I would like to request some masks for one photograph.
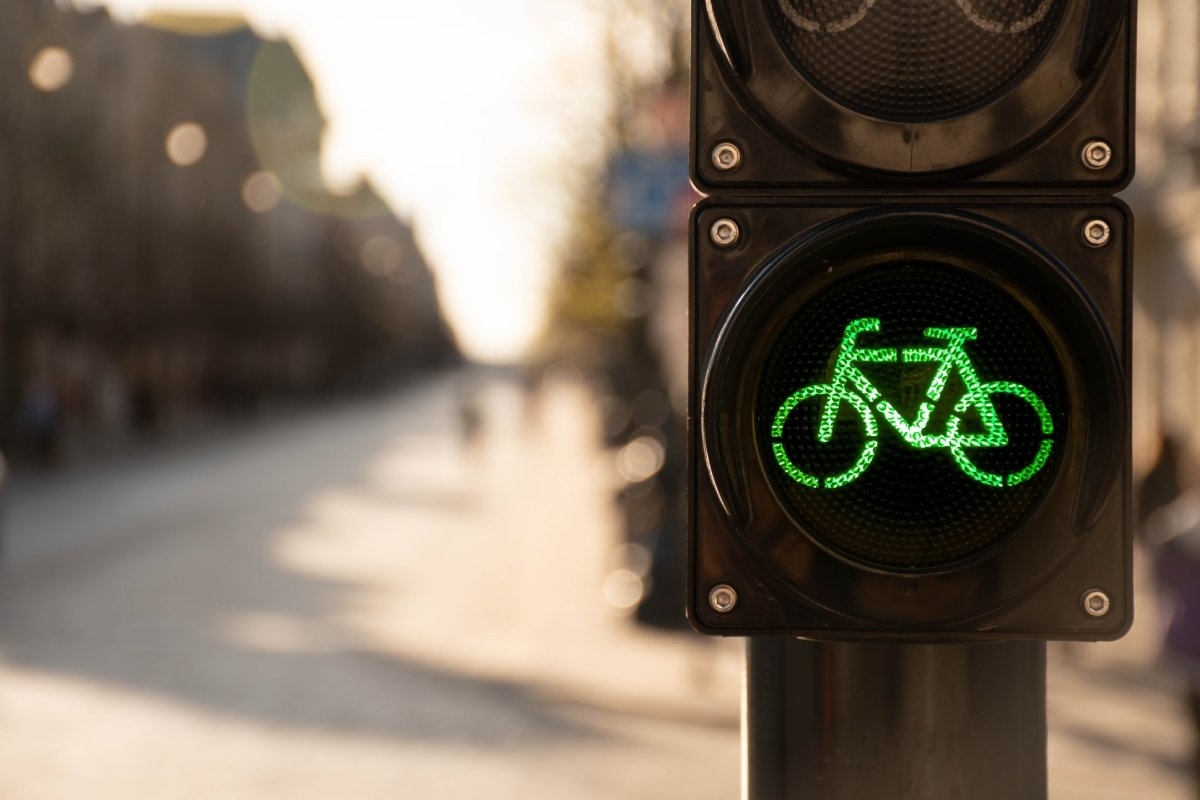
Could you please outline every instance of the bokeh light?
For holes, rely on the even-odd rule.
[[[602,585],[602,592],[606,601],[613,609],[623,612],[631,611],[642,600],[645,590],[644,582],[640,576],[631,570],[622,568],[613,571],[606,577]]]
[[[393,238],[384,234],[380,234],[370,237],[364,244],[362,250],[362,263],[367,272],[378,277],[385,277],[397,273],[403,265],[404,259],[404,253],[399,243]]]
[[[67,50],[58,46],[49,46],[38,51],[31,62],[29,69],[29,77],[32,84],[42,92],[53,92],[62,89],[71,79],[74,69],[73,59]]]
[[[166,152],[172,163],[183,168],[196,164],[204,157],[208,144],[207,136],[203,127],[193,121],[177,124],[168,134],[165,143]]]
[[[664,445],[655,437],[648,435],[639,435],[621,448],[617,456],[617,471],[621,478],[630,483],[639,483],[656,475],[664,466],[666,454]]]
[[[277,175],[265,169],[254,173],[247,177],[242,186],[242,199],[247,208],[256,213],[267,213],[278,205],[282,197],[282,187]]]

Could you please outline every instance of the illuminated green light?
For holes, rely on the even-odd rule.
[[[999,447],[1007,444],[1007,436],[996,417],[996,424],[1000,433],[1004,435],[1004,440],[999,442],[984,436],[958,436],[959,417],[953,417],[948,427],[953,441],[950,446],[956,462],[970,476],[989,486],[1015,486],[1032,478],[1048,461],[1052,448],[1052,440],[1044,437],[1039,446],[1039,450],[1032,463],[1022,470],[1003,476],[979,470],[971,463],[963,450],[964,447]],[[1006,393],[1019,397],[1029,403],[1038,415],[1040,430],[1045,437],[1049,437],[1053,432],[1053,423],[1050,413],[1041,399],[1025,386],[1011,382],[1001,381],[981,385],[979,389],[964,396],[954,408],[957,413],[964,413],[978,402],[974,395],[983,396]],[[994,416],[994,407],[990,404]]]
[[[795,466],[788,457],[782,443],[778,442],[773,442],[773,452],[780,466],[792,479],[801,484],[811,488],[818,488],[820,485],[820,479],[814,476],[804,472]]]
[[[1034,476],[1045,464],[1048,460],[1051,452],[1052,446],[1052,441],[1048,438],[1042,440],[1039,447],[1039,451],[1034,461],[1025,469],[1019,472],[1011,474],[1006,477],[1005,484],[1008,486],[1015,486],[1028,480]]]
[[[976,467],[966,456],[961,447],[951,447],[952,456],[957,464],[967,476],[985,485],[995,487],[1003,487],[1004,482],[1002,477],[984,471]]]
[[[881,332],[880,318],[859,318],[847,324],[836,356],[831,383],[810,385],[792,393],[778,408],[771,427],[772,451],[781,469],[796,482],[811,488],[836,489],[859,479],[870,465],[878,447],[878,428],[871,405],[914,449],[947,448],[956,464],[967,477],[990,487],[1016,486],[1030,479],[1046,465],[1053,448],[1053,420],[1043,401],[1030,389],[1018,383],[1006,381],[982,383],[966,349],[966,342],[978,339],[978,328],[926,328],[925,337],[944,341],[944,345],[907,348],[870,348],[858,346],[859,334]],[[786,421],[801,402],[825,396],[817,431],[817,441],[826,445],[833,439],[835,422],[844,402],[850,404],[862,419],[865,435],[863,448],[853,467],[838,475],[822,477],[805,472],[794,464],[781,441]],[[966,451],[1000,448],[1009,445],[1009,436],[990,397],[1007,393],[1027,402],[1037,414],[1043,438],[1033,461],[1021,470],[1004,475],[987,472],[973,463]],[[908,421],[857,366],[863,363],[898,363],[937,363],[937,367],[913,422]],[[944,434],[926,433],[935,406],[942,399],[953,371],[957,373],[967,391],[955,405]],[[961,420],[973,411],[979,416],[982,433],[960,433]]]
[[[813,488],[836,488],[852,482],[863,474],[873,460],[877,446],[878,427],[867,403],[859,396],[851,392],[840,393],[831,385],[812,385],[792,394],[781,405],[775,417],[772,427],[772,451],[779,465],[787,475],[800,484]],[[780,439],[787,419],[794,409],[805,400],[824,394],[832,396],[825,408],[840,406],[842,401],[850,403],[862,419],[867,440],[866,445],[853,466],[843,473],[822,479],[803,471],[791,461]],[[829,426],[831,439],[834,420],[830,417]]]
[[[855,480],[863,474],[874,457],[878,444],[877,439],[871,439],[867,441],[862,454],[854,466],[846,472],[840,475],[824,479],[824,488],[838,488]]]

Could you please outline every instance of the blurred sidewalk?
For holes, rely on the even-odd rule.
[[[1118,643],[1050,643],[1048,679],[1050,797],[1054,800],[1190,800],[1198,796],[1190,783],[1194,736],[1184,708],[1179,678],[1159,665],[1159,616],[1145,560],[1139,551],[1135,569],[1135,623],[1130,633]]]

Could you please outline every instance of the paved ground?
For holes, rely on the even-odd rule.
[[[0,577],[0,799],[37,798],[356,798],[674,798],[728,800],[738,795],[739,643],[640,631],[609,608],[600,593],[617,541],[611,457],[599,450],[596,424],[581,388],[553,383],[531,415],[516,390],[496,384],[487,389],[484,434],[473,445],[461,441],[457,401],[463,378],[457,375],[389,395],[108,467],[89,467],[52,480],[21,480],[9,497],[6,566]],[[1052,797],[1062,800],[1189,797],[1184,764],[1191,744],[1167,676],[1155,669],[1153,616],[1145,603],[1134,633],[1119,645],[1053,646],[1050,684]]]
[[[111,470],[17,485],[10,502],[8,561],[0,589],[0,798],[474,798],[727,798],[737,794],[739,646],[639,632],[609,610],[600,592],[614,542],[611,463],[596,449],[597,432],[577,387],[551,388],[536,422],[525,428],[519,396],[500,387],[490,390],[484,436],[470,450],[461,446],[454,381],[442,380],[417,389],[222,439],[181,454],[145,457]]]
[[[1117,642],[1100,644],[1051,644],[1049,650],[1048,697],[1049,719],[1050,796],[1054,800],[1188,800],[1197,796],[1190,783],[1193,737],[1184,713],[1177,677],[1159,666],[1158,641],[1158,618],[1153,597],[1139,561],[1137,581],[1139,588],[1135,625],[1129,635]]]

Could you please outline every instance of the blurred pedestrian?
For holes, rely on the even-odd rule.
[[[459,419],[462,445],[464,450],[469,451],[476,449],[482,434],[483,420],[480,397],[475,392],[471,392],[460,399],[459,410]]]
[[[1155,512],[1169,505],[1179,497],[1183,489],[1182,478],[1182,448],[1172,435],[1164,435],[1161,439],[1158,457],[1150,470],[1143,479],[1138,491],[1137,504],[1137,535],[1144,538],[1148,522]]]
[[[47,375],[35,375],[25,386],[22,394],[18,416],[18,423],[33,456],[40,466],[54,466],[60,458],[62,430],[61,406],[56,388],[52,380]]]
[[[1183,682],[1185,714],[1193,728],[1194,748],[1192,768],[1194,788],[1200,798],[1200,491],[1188,487],[1183,456],[1183,448],[1175,437],[1166,434],[1161,441],[1158,458],[1143,480],[1138,490],[1137,533],[1151,556],[1163,620],[1162,653],[1165,664],[1180,676]]]
[[[1200,798],[1200,492],[1193,491],[1182,494],[1172,502],[1158,507],[1147,516],[1144,535],[1153,557],[1154,570],[1165,628],[1162,641],[1164,662],[1183,679],[1185,695],[1185,713],[1192,724],[1195,743],[1192,768],[1194,786]]]

